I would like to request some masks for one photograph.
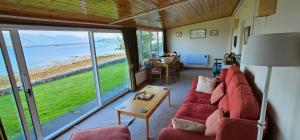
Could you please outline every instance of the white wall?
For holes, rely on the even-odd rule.
[[[271,78],[268,102],[269,102],[268,110],[270,114],[273,125],[270,131],[270,139],[277,140],[300,140],[300,112],[300,67],[295,67],[293,68],[273,68]],[[260,34],[272,33],[291,32],[300,32],[300,15],[299,17],[300,9],[300,0],[278,0],[276,14],[271,16],[265,17],[255,17],[253,23],[253,11],[255,4],[255,0],[246,0],[239,9],[234,16],[235,18],[239,18],[240,22],[239,27],[233,31],[233,34],[238,35],[240,40],[239,46],[236,48],[232,48],[232,51],[237,52],[235,53],[243,52],[245,46],[241,43],[243,38],[243,28],[249,25],[253,28],[253,35]],[[263,91],[265,84],[267,69],[266,67],[248,66],[242,66],[242,69],[248,70],[253,74],[254,78],[254,82],[258,88],[258,90]]]
[[[209,21],[193,24],[176,28],[168,29],[167,32],[167,42],[169,50],[178,52],[181,56],[183,59],[186,55],[191,54],[207,54],[209,55],[209,59],[210,67],[211,67],[214,61],[213,59],[218,58],[223,58],[224,54],[228,52],[229,48],[229,42],[228,38],[230,37],[230,31],[231,19],[232,18],[229,17],[225,18]],[[206,29],[206,38],[204,38],[190,39],[190,30],[194,30],[192,29]],[[218,30],[218,36],[210,36],[209,34],[210,30]],[[182,32],[182,37],[176,37],[176,32]]]

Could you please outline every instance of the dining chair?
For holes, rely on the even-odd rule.
[[[178,55],[174,58],[176,59],[174,60],[176,64],[176,73],[179,80],[180,75],[181,67],[180,55]]]
[[[150,71],[150,78],[152,83],[152,79],[159,79],[161,84],[162,84],[163,77],[162,73],[163,74],[162,61],[161,59],[150,59],[151,66]]]

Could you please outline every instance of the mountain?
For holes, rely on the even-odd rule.
[[[20,34],[20,36],[21,42],[23,47],[38,47],[55,45],[57,46],[61,45],[76,44],[87,44],[90,42],[89,41],[88,37],[82,37],[71,35],[56,35],[56,36],[44,34]],[[119,42],[123,40],[119,38],[101,38],[97,37],[95,42],[98,45],[113,45],[117,42]],[[4,34],[5,41],[7,45],[8,46],[12,46],[12,44],[9,37],[9,34]]]
[[[20,36],[22,45],[25,47],[34,46],[54,45],[61,44],[69,44],[84,43],[88,43],[88,38],[83,38],[75,36],[69,35],[61,35],[53,36],[45,35],[27,34],[22,35],[22,33]]]

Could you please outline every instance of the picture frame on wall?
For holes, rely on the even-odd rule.
[[[198,29],[194,30],[190,30],[190,39],[202,38],[206,38],[206,29]]]
[[[237,44],[237,36],[234,36],[233,41],[233,47],[236,48]]]
[[[251,26],[248,26],[244,28],[244,45],[246,45],[250,36],[251,28]]]
[[[210,30],[210,36],[218,36],[218,30]]]
[[[176,32],[176,37],[182,37],[182,32]]]

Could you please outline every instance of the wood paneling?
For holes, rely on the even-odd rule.
[[[154,28],[171,28],[208,20],[230,16],[237,4],[241,0],[0,0],[0,17],[2,22],[8,22],[12,20],[5,20],[5,16],[11,19],[16,18],[16,20],[21,21],[18,17],[27,17],[26,23],[30,22],[30,18],[33,18],[32,24],[39,24],[39,19],[46,19],[50,22],[52,20],[56,20],[86,23],[92,25],[91,24],[116,27],[124,27],[122,26],[131,27]]]
[[[258,0],[257,7],[258,8],[257,11],[257,16],[260,17],[265,16],[269,16],[273,14],[275,14],[277,2],[277,0]]]

